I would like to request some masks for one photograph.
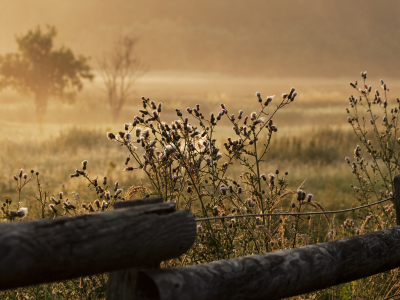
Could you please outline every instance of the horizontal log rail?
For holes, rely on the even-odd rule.
[[[400,267],[400,225],[391,228],[354,237],[313,245],[259,255],[255,255],[203,264],[169,269],[151,270],[139,272],[138,281],[142,283],[137,285],[137,294],[143,294],[151,286],[153,294],[146,299],[171,300],[189,299],[194,300],[279,299],[298,295],[366,277]]]
[[[7,223],[0,224],[0,289],[7,289],[42,283],[51,282],[128,268],[141,267],[157,264],[164,260],[175,258],[187,251],[194,242],[196,234],[196,224],[192,214],[189,210],[175,211],[175,203],[160,203],[163,199],[152,199],[147,206],[145,201],[129,201],[116,205],[119,209],[108,212],[57,219]]]

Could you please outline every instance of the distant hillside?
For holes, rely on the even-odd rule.
[[[39,24],[54,24],[60,32],[56,42],[72,47],[77,53],[95,56],[108,49],[121,34],[130,34],[140,37],[138,52],[152,70],[168,70],[214,72],[267,76],[290,76],[325,77],[352,76],[362,70],[367,70],[374,76],[400,77],[400,1],[392,0],[337,0],[333,1],[307,0],[256,1],[252,0],[176,0],[172,1],[154,0],[71,0],[65,1],[43,0],[0,1],[0,53],[15,50],[14,35],[23,33]]]

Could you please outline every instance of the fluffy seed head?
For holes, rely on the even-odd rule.
[[[113,133],[109,132],[107,132],[107,138],[111,140],[114,140],[115,139],[115,135]]]
[[[28,211],[29,210],[25,207],[21,207],[17,213],[17,216],[21,218],[23,218],[27,215]]]

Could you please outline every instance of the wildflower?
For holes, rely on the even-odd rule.
[[[256,222],[260,222],[261,218],[260,217],[256,217]]]
[[[123,172],[133,171],[135,169],[132,167],[127,167],[123,169]]]
[[[268,96],[264,104],[265,106],[269,106],[267,105],[272,102],[272,101],[275,96],[275,95],[271,96]]]
[[[121,189],[117,189],[115,193],[114,198],[115,198],[120,194],[121,194],[123,190]]]
[[[235,225],[236,221],[235,219],[231,219],[230,221],[233,225],[234,223]]]
[[[251,120],[254,122],[256,119],[257,121],[257,116],[256,112],[252,112],[250,115]]]
[[[24,218],[27,214],[28,213],[28,209],[24,207],[21,207],[16,213],[15,211],[15,216],[20,218]]]
[[[360,189],[356,186],[353,187],[355,188],[353,188],[355,192],[359,192]]]
[[[271,125],[269,128],[269,129],[272,133],[273,130],[273,132],[277,132],[277,127],[275,125]]]
[[[370,120],[370,123],[373,124],[374,124],[374,122],[371,118]]]
[[[360,232],[360,229],[357,228],[355,232],[358,236]]]
[[[242,187],[238,187],[238,193],[241,194],[242,192]]]
[[[100,209],[100,202],[97,198],[94,202],[94,203],[98,209],[99,207]]]
[[[108,203],[104,200],[103,200],[101,208],[102,208],[102,212],[103,211],[107,208],[108,208]]]
[[[146,129],[142,131],[141,136],[142,137],[146,140],[150,137],[150,134],[149,129]]]
[[[272,182],[274,180],[275,176],[275,175],[271,173],[268,175],[270,182]],[[279,172],[280,171],[277,171],[277,175]]]
[[[87,160],[83,160],[85,161],[82,161],[83,170],[86,170],[87,165],[88,161]]]
[[[294,100],[298,93],[296,92],[294,92],[290,100],[293,101],[294,101]]]
[[[291,100],[292,98],[293,93],[295,92],[295,88],[292,87],[288,95],[288,99]]]
[[[257,119],[253,122],[253,125],[256,125],[264,122],[266,120],[264,119],[266,118],[262,117]]]
[[[113,140],[115,139],[115,135],[113,133],[109,132],[107,132],[107,135],[108,139]]]
[[[366,72],[361,72],[361,76],[365,79],[367,78],[367,72],[365,71]]]
[[[262,179],[265,181],[266,181],[266,177],[265,174],[261,174],[260,177]]]
[[[130,141],[132,138],[132,134],[129,133],[125,135],[125,139],[128,141]]]
[[[54,204],[50,204],[49,206],[51,210],[52,210],[54,214],[57,214],[57,211],[55,207],[54,208]]]
[[[224,185],[222,185],[220,189],[222,194],[225,195],[226,195],[226,189]]]
[[[188,107],[187,106],[186,110],[188,113],[192,113],[192,109]]]
[[[305,194],[302,190],[298,190],[297,193],[297,200],[300,201],[305,199]]]
[[[274,241],[272,239],[270,242],[271,247],[275,246],[274,245]]]
[[[25,173],[24,172],[23,177],[26,181],[27,177],[27,174]]]
[[[260,92],[256,92],[256,96],[258,97],[258,100],[261,104],[262,100],[261,97],[261,93]]]
[[[202,231],[202,226],[201,225],[197,225],[197,231]]]
[[[307,201],[310,202],[312,201],[310,200],[314,197],[313,196],[312,194],[308,194],[308,198]]]
[[[213,214],[214,216],[218,215],[218,208],[219,207],[215,206],[213,208]]]
[[[170,144],[165,147],[165,151],[164,152],[166,156],[167,156],[175,152],[176,150],[176,149],[175,145],[171,144]]]

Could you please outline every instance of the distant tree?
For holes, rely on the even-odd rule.
[[[27,34],[15,37],[18,45],[18,53],[10,53],[0,57],[0,88],[10,87],[21,93],[28,94],[33,94],[35,101],[36,109],[36,113],[38,117],[45,115],[49,98],[54,97],[71,102],[75,100],[76,93],[83,88],[82,79],[87,79],[92,80],[93,76],[86,57],[82,56],[75,57],[73,53],[70,49],[63,47],[56,49],[53,48],[53,40],[57,33],[55,27],[47,26],[47,32],[42,32],[39,26],[34,30],[30,30]]]
[[[134,92],[133,86],[136,80],[144,74],[145,68],[141,61],[135,56],[134,49],[137,42],[137,39],[129,37],[122,37],[116,42],[112,51],[103,54],[101,58],[98,61],[99,71],[102,77],[104,84],[108,102],[110,108],[113,121],[117,120],[124,105],[132,96]]]

